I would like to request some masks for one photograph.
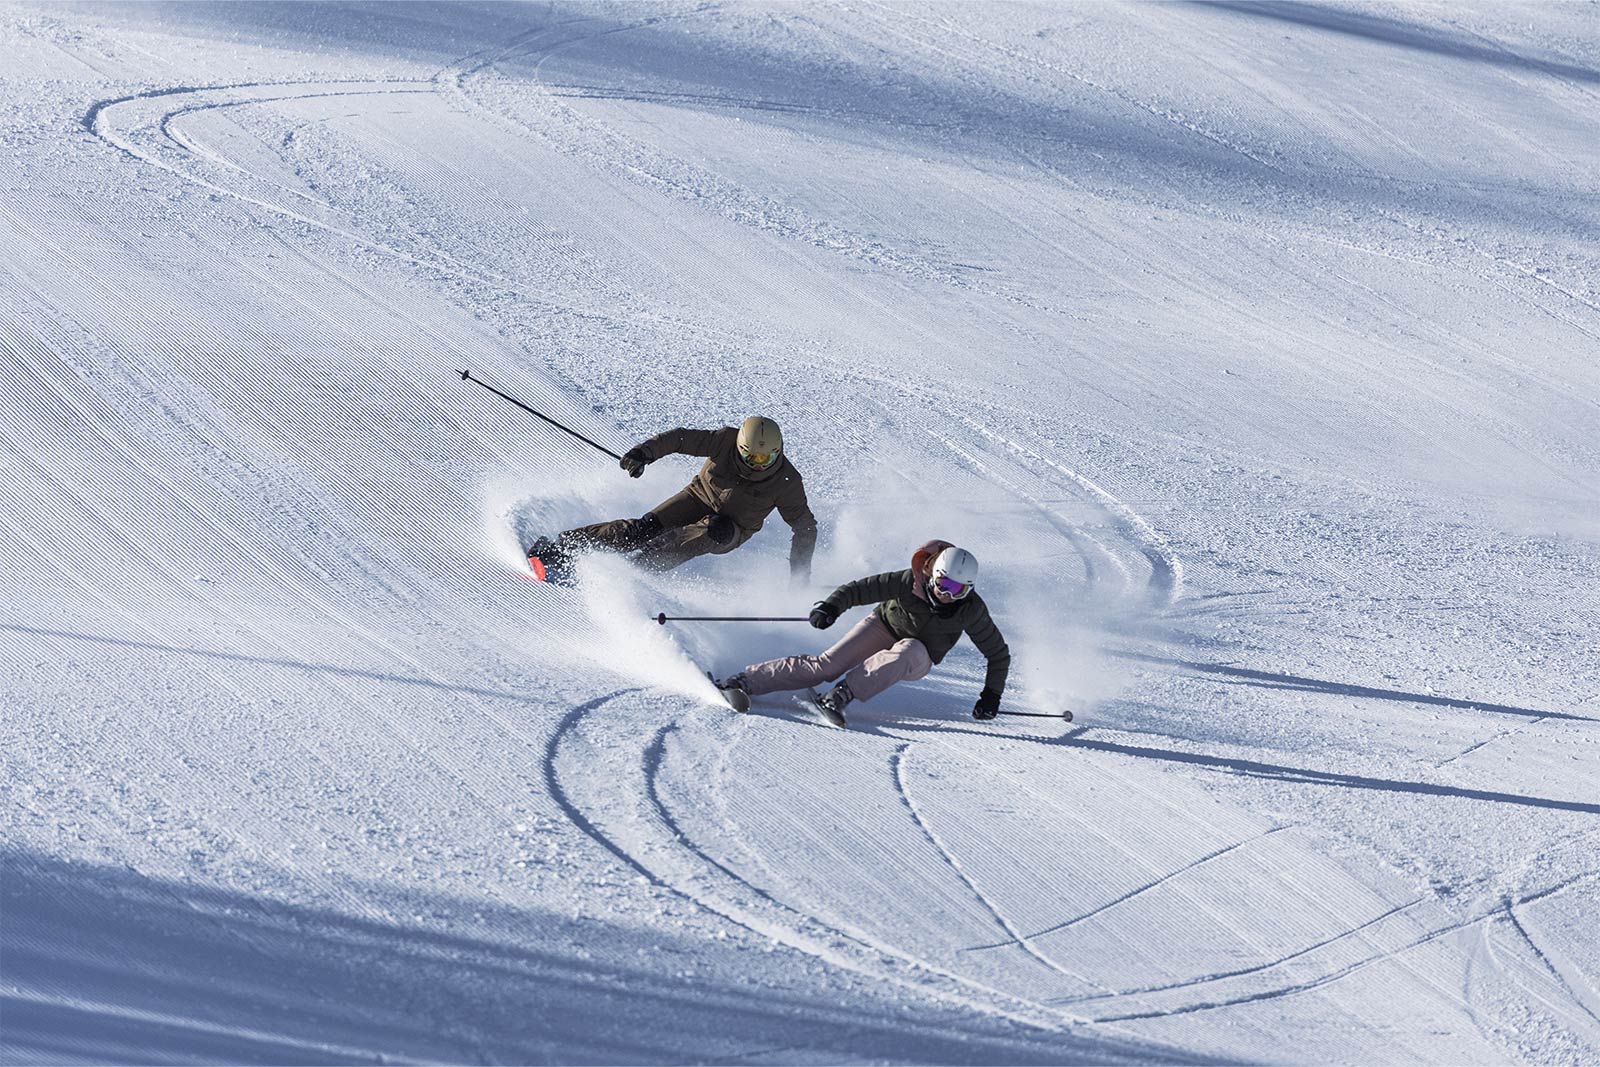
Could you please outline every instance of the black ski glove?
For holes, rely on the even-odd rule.
[[[620,466],[628,473],[630,477],[637,478],[641,476],[645,468],[652,460],[641,447],[634,447],[625,453],[620,460]]]
[[[1000,693],[986,687],[981,692],[972,712],[974,718],[978,720],[990,720],[996,717],[998,713],[1001,699]]]
[[[826,602],[818,602],[811,610],[809,617],[810,624],[817,629],[828,629],[837,619],[840,611]]]

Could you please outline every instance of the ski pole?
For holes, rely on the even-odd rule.
[[[664,612],[658,614],[654,620],[663,626],[669,621],[677,622],[686,621],[751,622],[804,622],[809,621],[809,617],[742,617],[732,616],[698,617],[668,616]]]
[[[997,712],[998,715],[1004,715],[1030,717],[1040,717],[1056,719],[1062,719],[1066,721],[1073,721],[1073,713],[1069,710],[1065,710],[1060,713],[1036,713],[1002,710]]]
[[[580,440],[611,457],[620,461],[622,457],[617,453],[605,447],[536,410],[524,403],[479,379],[472,377],[469,370],[459,370],[458,372],[463,380],[470,381],[483,387],[555,427]]]

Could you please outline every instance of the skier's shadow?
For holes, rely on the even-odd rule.
[[[992,740],[1018,741],[1050,746],[1075,748],[1185,765],[1253,778],[1392,793],[1485,801],[1524,807],[1600,815],[1600,804],[1430,783],[1335,772],[1144,745],[1136,745],[1086,736],[1094,727],[1080,724],[1059,735],[1031,734],[961,725],[957,720],[895,713],[873,722],[864,711],[850,725],[856,732],[904,741],[904,733],[965,734]]]
[[[1267,0],[1201,0],[1198,8],[1258,19],[1268,19],[1399,48],[1518,71],[1527,71],[1580,82],[1600,83],[1600,72],[1583,64],[1527,55],[1500,45],[1491,46],[1461,33],[1412,25],[1395,18],[1336,10],[1315,5]]]
[[[1180,668],[1199,673],[1219,676],[1239,684],[1278,689],[1432,705],[1539,719],[1551,719],[1600,723],[1600,718],[1434,694],[1424,694],[1252,669],[1217,663],[1212,663],[1113,649],[1106,654],[1121,659]]]
[[[235,663],[328,674],[377,682],[413,686],[449,693],[530,703],[541,702],[529,694],[449,682],[423,677],[306,660],[252,654],[221,649],[208,649],[127,638],[11,623],[0,623],[0,630],[33,636],[99,644],[170,655],[192,656]]]

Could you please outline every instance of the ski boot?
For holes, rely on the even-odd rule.
[[[854,697],[846,681],[841,680],[831,691],[815,698],[814,705],[822,716],[835,727],[847,727],[847,722],[843,712],[844,708],[853,701]]]
[[[557,586],[570,587],[577,584],[572,570],[573,556],[547,537],[539,537],[526,550],[530,568],[535,578]]]
[[[745,713],[749,711],[751,699],[744,674],[740,673],[722,680],[712,677],[713,683],[727,702],[736,712]]]

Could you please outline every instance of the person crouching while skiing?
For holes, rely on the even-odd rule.
[[[654,570],[669,570],[703,554],[731,552],[757,533],[774,508],[791,528],[790,568],[796,582],[808,581],[817,537],[817,521],[808,504],[801,475],[783,452],[782,432],[775,420],[753,415],[740,426],[706,430],[678,428],[654,436],[621,456],[620,465],[631,477],[640,477],[648,464],[674,453],[707,458],[705,464],[688,486],[638,518],[617,519],[565,531],[554,542],[541,537],[528,550],[529,557],[540,561],[551,580],[569,579],[572,557],[595,549],[634,554],[633,561]]]
[[[975,719],[990,720],[997,714],[1011,663],[1009,649],[981,596],[974,590],[979,566],[970,551],[933,539],[914,552],[911,569],[864,577],[841,586],[811,609],[810,624],[825,630],[846,610],[878,602],[873,612],[853,626],[843,638],[820,655],[790,656],[752,665],[730,679],[716,683],[735,706],[748,706],[749,696],[807,687],[842,678],[818,703],[819,710],[836,725],[844,725],[843,709],[854,700],[868,701],[899,681],[921,679],[966,634],[988,659],[986,680],[972,712]]]

